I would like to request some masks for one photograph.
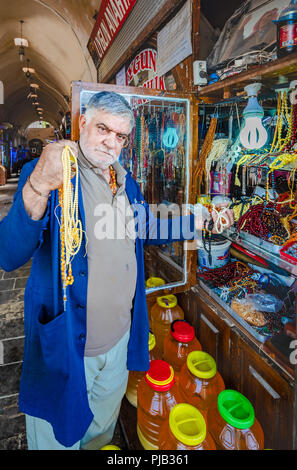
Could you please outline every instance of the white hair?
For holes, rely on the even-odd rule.
[[[134,114],[127,100],[120,95],[114,92],[101,92],[93,95],[89,101],[86,108],[85,115],[86,120],[87,124],[88,124],[95,114],[100,110],[107,112],[113,115],[121,116],[129,119],[130,123],[130,128],[129,133],[134,128],[135,122]]]

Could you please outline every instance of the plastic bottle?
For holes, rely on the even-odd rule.
[[[146,372],[136,371],[130,371],[127,386],[126,397],[132,406],[137,407],[137,391],[138,385],[141,380],[144,376]],[[149,355],[150,361],[158,359],[161,359],[161,354],[156,345],[155,336],[151,333],[149,333]]]
[[[155,336],[157,345],[163,355],[163,345],[165,337],[167,336],[170,330],[170,326],[172,322],[179,319],[184,320],[184,313],[180,306],[177,303],[177,299],[175,295],[167,295],[163,296],[157,297],[157,300],[151,310],[152,330]]]
[[[147,279],[146,284],[146,288],[152,288],[161,286],[165,284],[165,280],[161,278],[157,277],[151,277]],[[150,329],[152,328],[151,315],[151,309],[155,303],[156,302],[156,298],[155,297],[153,298],[147,297],[147,308],[148,312],[149,324]]]
[[[194,328],[190,323],[185,320],[177,320],[171,323],[170,330],[168,334],[164,340],[164,360],[170,364],[173,368],[176,373],[180,371],[184,363],[186,362],[188,354],[193,351],[202,350],[201,344],[195,336],[195,332]]]
[[[169,418],[170,410],[177,404],[182,402],[179,391],[175,383],[173,368],[167,362],[160,360],[155,360],[150,362],[150,368],[138,385],[137,399],[138,403],[137,410],[137,433],[141,444],[145,450],[159,450],[159,435],[162,424]]]
[[[191,405],[183,403],[181,403],[172,408],[169,415],[169,419],[162,426],[159,439],[159,450],[216,450],[216,446],[209,432],[207,432],[205,419],[198,409]]]
[[[200,410],[206,419],[210,409],[216,407],[218,395],[225,389],[225,384],[220,374],[217,370],[216,363],[212,357],[208,353],[201,351],[193,351],[188,355],[186,363],[182,367],[179,378],[179,388],[183,401],[193,405]]]
[[[220,393],[216,407],[209,411],[208,428],[214,440],[218,450],[264,450],[264,436],[262,428],[260,424],[255,417],[254,408],[248,399],[240,393],[234,390],[225,390]]]
[[[107,445],[103,447],[99,450],[121,450],[118,446],[112,445]]]

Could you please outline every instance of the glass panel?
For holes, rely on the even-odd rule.
[[[129,137],[129,144],[121,151],[120,162],[125,169],[129,171],[140,186],[145,201],[149,203],[152,214],[161,219],[171,218],[182,215],[184,208],[189,202],[189,117],[190,103],[187,99],[152,96],[144,96],[124,94],[124,98],[128,101],[134,112],[135,126]],[[146,280],[151,277],[159,277],[165,280],[166,286],[173,287],[187,284],[187,258],[184,242],[175,242],[169,245],[145,246],[145,274]],[[87,104],[91,96],[99,91],[82,90],[80,96],[80,114],[84,113]],[[147,288],[147,294],[160,289],[157,287]]]

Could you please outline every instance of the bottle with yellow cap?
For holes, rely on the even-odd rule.
[[[150,364],[150,368],[138,385],[137,398],[138,405],[137,408],[137,433],[141,444],[145,450],[159,450],[159,435],[162,424],[169,418],[170,410],[177,404],[182,402],[180,394],[175,382],[174,372],[172,367],[163,360],[153,360]]]
[[[216,447],[212,437],[207,430],[206,422],[201,412],[193,406],[185,403],[181,403],[172,408],[169,415],[169,419],[162,426],[159,438],[159,450],[180,450],[184,451],[189,450],[216,450]]]
[[[112,445],[107,445],[103,447],[99,450],[121,450],[118,446]]]
[[[159,287],[165,284],[165,280],[159,277],[152,277],[148,278],[145,284],[146,284],[146,288],[150,288]],[[152,329],[151,314],[151,308],[152,308],[156,301],[156,297],[147,297],[147,308],[148,312],[149,324],[150,329]]]
[[[179,378],[179,388],[183,401],[193,405],[200,410],[206,419],[208,412],[211,408],[216,407],[218,394],[225,389],[225,384],[220,374],[217,370],[216,363],[212,357],[208,353],[201,351],[192,351],[187,357],[187,361],[182,367]]]
[[[208,414],[208,428],[214,440],[218,450],[264,450],[264,434],[262,428],[255,415],[253,406],[247,398],[239,392],[234,390],[224,390],[219,394],[216,407],[211,409]]]
[[[170,326],[172,322],[179,319],[182,320],[184,319],[184,313],[180,306],[178,305],[176,296],[171,294],[157,297],[157,300],[151,310],[152,328],[153,332],[155,336],[157,345],[163,354],[164,339],[168,334],[170,330]]]
[[[133,407],[137,407],[137,388],[139,383],[144,376],[146,372],[136,371],[130,371],[128,380],[126,393],[126,397]],[[149,336],[149,357],[150,361],[158,359],[161,359],[161,354],[159,350],[156,345],[155,337],[150,331]]]
[[[186,361],[189,353],[196,350],[202,350],[201,344],[195,336],[195,332],[194,328],[190,323],[185,320],[176,320],[171,323],[170,330],[164,341],[164,352],[163,357],[165,361],[172,365],[175,373],[179,373],[183,365]]]

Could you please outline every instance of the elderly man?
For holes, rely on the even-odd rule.
[[[138,185],[119,163],[118,158],[134,125],[133,112],[125,99],[115,93],[104,92],[93,95],[88,105],[86,114],[80,117],[80,143],[62,141],[47,146],[37,162],[33,161],[24,166],[12,207],[8,215],[0,224],[0,264],[7,272],[20,267],[33,257],[31,273],[25,289],[25,342],[23,368],[20,386],[19,407],[26,415],[28,449],[97,449],[109,442],[112,438],[122,399],[126,389],[128,370],[147,370],[149,366],[148,343],[148,322],[145,291],[143,243],[160,243],[176,241],[173,237],[174,220],[168,221],[169,229],[167,240],[152,235],[160,232],[160,221],[154,220],[155,231],[145,221],[141,236],[129,236],[97,239],[96,230],[97,218],[95,208],[104,203],[119,215],[124,226],[128,226],[129,212],[118,211],[121,196],[135,217],[135,202],[149,215],[149,207],[144,201]],[[77,156],[79,167],[79,203],[79,215],[88,240],[87,247],[84,237],[82,247],[71,263],[75,283],[68,287],[66,309],[63,302],[60,267],[60,229],[57,217],[58,190],[63,181],[61,154],[66,142]],[[178,240],[193,238],[194,221],[196,229],[202,229],[204,221],[200,217],[188,216],[186,232]],[[226,213],[229,226],[233,223],[232,211]]]

